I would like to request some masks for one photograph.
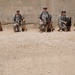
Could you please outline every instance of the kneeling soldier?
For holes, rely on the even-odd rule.
[[[62,11],[61,14],[58,19],[59,30],[57,31],[63,30],[61,31],[66,31],[67,30],[66,23],[67,25],[66,18],[67,18],[66,15],[66,11]]]
[[[14,17],[14,24],[15,22],[14,27],[14,32],[20,32],[21,20],[22,22],[22,15],[21,17],[20,11],[16,11],[16,13]]]
[[[48,13],[47,8],[46,6],[44,9],[43,7],[43,12],[41,14],[39,18],[40,24],[40,31],[42,31],[42,27],[43,28],[45,32],[46,28],[46,27],[48,23],[52,18],[52,15]]]

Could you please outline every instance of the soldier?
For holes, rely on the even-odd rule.
[[[22,19],[22,17],[19,10],[17,11],[16,12],[16,13],[14,17],[14,24],[15,22],[14,27],[14,32],[20,32],[20,28]]]
[[[58,19],[59,30],[58,31],[62,30],[65,31],[66,29],[66,22],[67,24],[66,19],[66,11],[62,11],[61,14]]]
[[[63,11],[63,19],[62,17],[63,22],[61,23],[63,23],[62,30],[69,31],[71,30],[71,17],[67,17],[66,15],[66,11]]]
[[[52,15],[48,13],[47,8],[46,6],[45,8],[44,6],[43,11],[40,16],[39,18],[40,24],[40,31],[42,31],[42,27],[44,27],[44,29],[45,29],[48,22],[48,21],[52,19]]]

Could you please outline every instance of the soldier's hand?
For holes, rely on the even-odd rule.
[[[64,24],[67,24],[67,22],[63,21]]]

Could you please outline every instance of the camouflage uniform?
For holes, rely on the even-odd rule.
[[[43,26],[47,26],[46,25],[51,18],[52,20],[52,15],[47,12],[42,12],[39,18],[40,22],[40,30]]]
[[[66,22],[66,16],[62,16],[60,15],[58,19],[58,23],[59,27],[60,30],[65,29],[66,29],[66,26],[64,22]]]
[[[15,13],[14,20],[14,24],[15,22],[14,29],[15,33],[16,31],[20,32],[20,28],[22,19],[22,17],[19,13],[18,15],[16,14]]]
[[[62,28],[62,24],[61,20],[62,16],[60,15],[59,14],[58,20],[58,24],[60,31]]]

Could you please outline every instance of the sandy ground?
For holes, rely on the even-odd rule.
[[[30,29],[26,32],[14,33],[12,28],[13,27],[9,25],[7,26],[3,26],[4,30],[3,32],[0,32],[0,75],[75,75],[75,31],[72,30],[71,32],[59,32],[55,31],[50,33],[39,33],[39,30],[36,28],[35,30],[34,27],[35,26],[28,26],[33,28],[33,29]]]

